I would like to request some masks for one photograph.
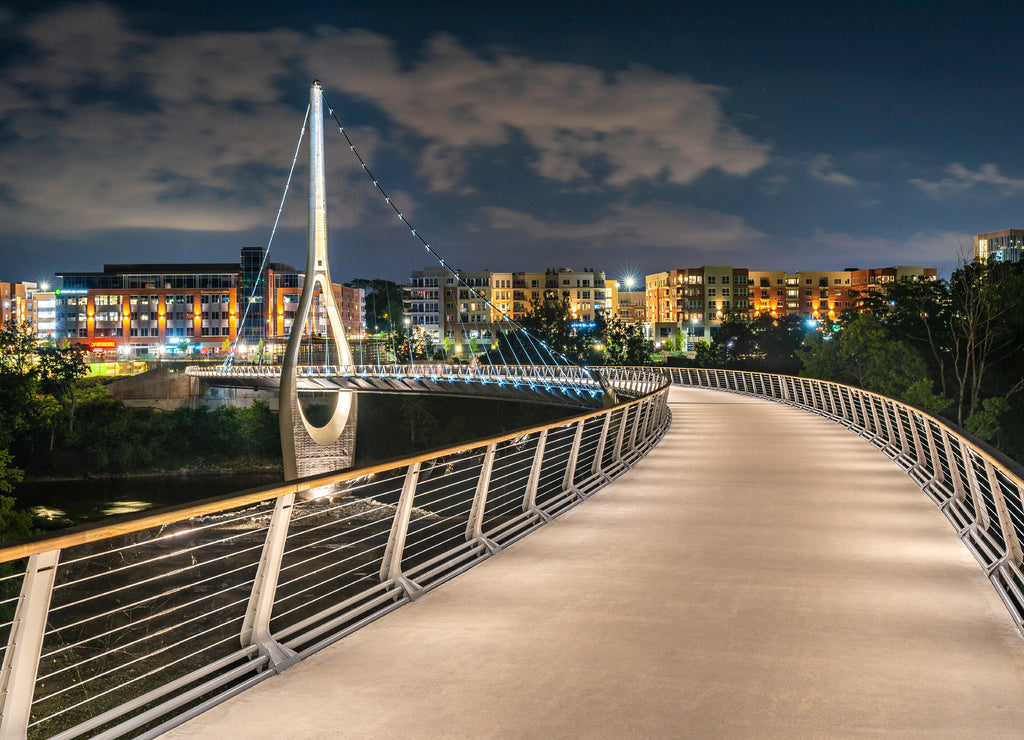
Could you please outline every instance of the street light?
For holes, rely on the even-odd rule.
[[[413,365],[413,359],[411,347],[411,338],[409,330],[411,321],[409,317],[403,317],[403,323],[405,327],[406,341],[406,345],[409,363]]]

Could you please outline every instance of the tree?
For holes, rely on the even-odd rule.
[[[802,364],[796,351],[803,346],[807,332],[802,320],[799,316],[788,314],[774,319],[769,313],[762,313],[749,325],[753,335],[757,354],[760,358],[759,368],[765,371],[786,374],[799,374]],[[815,331],[813,335],[821,336]]]
[[[547,348],[535,348],[527,350],[533,361],[543,363],[555,361],[558,355],[562,355],[571,360],[585,364],[595,364],[600,358],[592,345],[604,334],[605,324],[603,317],[598,316],[592,329],[581,329],[572,326],[573,320],[568,299],[563,298],[559,300],[536,301],[532,304],[530,310],[520,323],[533,338],[542,340]]]
[[[909,343],[893,338],[877,316],[871,313],[863,313],[833,336],[826,337],[813,333],[808,336],[804,348],[797,353],[805,362],[801,375],[853,385],[877,393],[919,405],[927,406],[926,410],[935,413],[941,412],[949,403],[947,399],[931,394],[927,364]]]
[[[917,279],[890,284],[876,310],[880,319],[897,338],[905,339],[921,349],[923,355],[932,367],[932,376],[938,381],[941,395],[947,396],[947,378],[949,371],[950,323],[950,312],[951,304],[948,284],[939,280]]]
[[[13,491],[14,484],[22,480],[24,471],[14,466],[14,461],[13,457],[9,451],[5,449],[0,449],[0,492],[9,493]]]
[[[85,362],[85,347],[79,344],[72,345],[65,342],[63,346],[41,347],[38,354],[41,388],[55,397],[61,405],[68,421],[68,431],[73,433],[76,404],[76,380],[88,374],[88,368]],[[51,451],[53,444],[53,438],[51,433]]]
[[[962,425],[978,404],[987,375],[993,367],[1019,354],[1022,316],[1021,296],[1024,289],[1024,273],[1020,266],[981,260],[962,265],[954,272],[950,282],[950,325],[952,364],[956,383],[956,422]],[[1003,394],[1008,396],[1020,390],[1024,381],[1017,379]]]
[[[367,326],[371,333],[391,333],[403,325],[404,311],[403,298],[404,294],[402,286],[391,281],[377,278],[373,279],[359,278],[343,283],[346,287],[362,289],[366,292],[364,302]]]
[[[35,337],[29,324],[7,321],[0,330],[0,448],[10,447],[15,440],[22,444],[35,434],[37,416],[31,412],[35,403],[39,380],[39,370],[36,361],[36,346]]]
[[[646,365],[650,360],[650,344],[647,339],[642,325],[625,323],[616,317],[607,322],[604,333],[604,344],[609,364],[618,365]]]

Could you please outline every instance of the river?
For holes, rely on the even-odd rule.
[[[168,506],[275,483],[282,480],[281,473],[261,473],[246,474],[137,477],[72,481],[27,481],[17,484],[14,494],[19,508],[30,510],[34,514],[70,525],[97,520],[110,516],[131,513]]]

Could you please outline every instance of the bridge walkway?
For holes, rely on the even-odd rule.
[[[587,502],[455,580],[168,734],[167,738],[574,737],[811,737],[834,736],[1020,737],[1024,732],[1024,646],[994,590],[941,514],[901,470],[867,442],[824,419],[781,404],[710,390],[672,388],[672,430],[645,461]]]

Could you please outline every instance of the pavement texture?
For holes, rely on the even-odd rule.
[[[672,388],[670,399],[674,420],[667,436],[637,467],[581,505],[479,566],[269,680],[167,734],[165,738],[318,738],[945,737],[1024,737],[1024,647],[995,591],[940,512],[904,473],[869,443],[823,418],[781,404],[710,390]]]

